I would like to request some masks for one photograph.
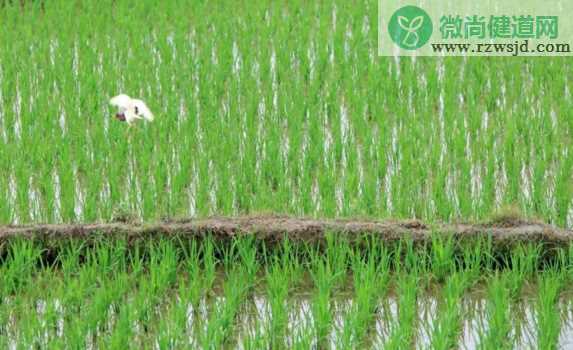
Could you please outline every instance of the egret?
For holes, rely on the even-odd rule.
[[[127,122],[130,127],[136,120],[140,119],[144,119],[150,122],[154,121],[154,116],[149,109],[145,103],[141,100],[132,98],[124,94],[120,94],[110,99],[110,104],[118,108],[118,112],[115,116],[118,120]]]

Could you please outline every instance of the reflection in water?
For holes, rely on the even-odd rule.
[[[333,349],[353,344],[361,344],[373,348],[382,348],[399,326],[399,311],[398,297],[392,293],[379,301],[375,318],[371,324],[362,326],[367,328],[366,339],[353,339],[349,329],[355,300],[347,296],[335,296],[330,303],[331,317],[330,330],[324,344]],[[244,301],[236,317],[227,343],[238,349],[250,349],[260,347],[271,347],[271,329],[272,314],[270,302],[263,293],[255,293]],[[316,349],[322,346],[316,338],[316,332],[312,309],[312,295],[293,295],[284,305],[289,317],[283,344],[288,348],[299,347]],[[460,349],[479,349],[482,337],[489,333],[488,302],[482,295],[467,293],[459,301],[460,326],[457,344]],[[49,300],[38,299],[36,303],[35,313],[40,330],[34,337],[34,342],[48,348],[53,340],[59,338],[65,342],[74,326],[66,322],[66,308],[59,299]],[[511,330],[509,335],[510,343],[516,348],[536,348],[538,339],[537,301],[534,297],[516,301],[511,306]],[[187,303],[183,340],[189,346],[200,349],[202,336],[207,335],[209,322],[222,310],[226,300],[223,296],[212,296],[201,299],[197,307]],[[431,349],[435,329],[440,326],[438,319],[443,300],[437,294],[421,293],[416,301],[418,313],[412,344],[415,349]],[[4,310],[9,310],[0,334],[6,337],[5,345],[10,349],[15,349],[29,340],[22,326],[10,299],[4,299]],[[117,325],[122,308],[114,304],[108,306],[104,326],[87,332],[84,339],[86,348],[98,348],[100,340],[109,335]],[[558,343],[560,348],[567,349],[573,347],[573,303],[564,298],[558,304],[561,322]],[[146,342],[151,338],[157,346],[159,337],[156,329],[145,328],[134,318],[131,329],[136,343]],[[170,313],[158,305],[156,312],[169,317]]]

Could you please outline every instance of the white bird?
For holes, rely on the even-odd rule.
[[[147,106],[143,101],[138,99],[134,99],[124,94],[120,94],[110,99],[110,104],[118,108],[118,112],[115,117],[119,120],[127,122],[129,126],[138,119],[144,119],[150,122],[154,121],[154,116],[150,110]]]

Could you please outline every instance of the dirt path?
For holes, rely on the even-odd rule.
[[[373,221],[351,220],[325,220],[305,219],[281,216],[252,216],[233,218],[213,218],[149,224],[110,223],[94,224],[59,224],[16,226],[0,226],[0,241],[13,237],[20,236],[43,239],[76,238],[87,238],[104,235],[133,238],[163,235],[203,236],[209,234],[222,239],[248,233],[255,234],[257,238],[269,241],[279,240],[286,234],[292,239],[313,241],[323,239],[327,232],[354,237],[364,234],[372,234],[389,241],[393,241],[409,236],[415,241],[419,242],[428,240],[434,232],[450,233],[455,239],[462,240],[472,239],[491,235],[494,243],[503,245],[526,241],[555,245],[566,245],[573,241],[573,231],[556,228],[542,223],[517,221],[497,224],[465,224],[427,225],[418,221]]]

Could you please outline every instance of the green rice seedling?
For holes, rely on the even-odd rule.
[[[291,347],[294,349],[302,350],[312,348],[317,346],[316,336],[315,331],[312,325],[311,327],[312,322],[308,321],[305,327],[296,334],[295,338]]]
[[[344,279],[346,272],[349,249],[348,243],[340,239],[333,236],[328,236],[324,254],[316,247],[306,247],[310,265],[309,264],[311,278],[313,282],[315,290],[312,300],[311,308],[315,339],[319,346],[323,346],[326,342],[332,325],[332,321],[331,298],[334,291]]]
[[[307,254],[311,278],[314,284],[315,292],[312,304],[312,311],[316,340],[320,343],[325,341],[331,326],[332,317],[330,307],[330,300],[333,292],[341,283],[346,275],[347,261],[349,250],[348,243],[339,238],[329,235],[323,252],[319,247],[305,246]]]
[[[80,265],[79,262],[75,267],[70,265],[70,270],[77,270],[77,278],[66,278],[67,285],[61,285],[63,302],[71,311],[78,312],[83,305],[84,300],[92,295],[97,290],[99,281],[106,279],[98,274],[99,271],[98,262],[88,259],[85,263]],[[63,254],[64,256],[71,253],[68,252]],[[65,258],[63,260],[70,260]]]
[[[204,289],[208,291],[212,287],[216,277],[216,273],[217,261],[215,257],[214,246],[213,238],[209,237],[201,246],[201,250],[203,266],[203,273]]]
[[[255,280],[259,267],[259,262],[257,259],[257,248],[255,245],[255,241],[254,236],[249,236],[236,240],[235,242],[237,246],[238,256],[240,257],[240,261],[246,270],[248,280],[248,284],[252,287],[254,284]]]
[[[32,241],[22,239],[18,239],[10,243],[10,248],[5,258],[1,262],[0,279],[1,277],[0,296],[0,300],[11,294],[16,293],[28,286],[32,278],[38,263],[40,263],[40,256],[43,250]]]
[[[332,234],[327,234],[326,239],[326,247],[325,254],[327,261],[327,263],[332,272],[332,277],[335,279],[331,282],[335,285],[341,283],[343,278],[345,277],[348,265],[348,260],[350,252],[350,247],[348,241],[342,237],[338,237]]]
[[[114,325],[109,323],[110,318],[115,317],[119,308],[120,303],[123,299],[128,288],[128,275],[124,272],[118,274],[112,278],[102,281],[101,287],[97,289],[92,298],[89,306],[86,310],[85,319],[81,322],[83,335],[91,334],[93,342],[98,342],[100,337],[102,337],[109,332],[113,331]]]
[[[276,347],[283,345],[284,337],[288,321],[288,308],[287,299],[289,292],[292,287],[292,281],[289,277],[288,268],[281,264],[275,259],[274,263],[267,267],[266,277],[267,287],[267,293],[270,305],[270,313],[271,311],[269,330],[271,344]]]
[[[561,320],[558,305],[559,294],[563,284],[563,273],[553,270],[547,270],[539,279],[539,286],[536,309],[537,331],[538,336],[537,341],[537,347],[545,349],[554,349],[558,348],[558,343],[561,326]]]
[[[390,349],[399,349],[412,346],[415,332],[415,325],[417,318],[416,312],[417,308],[417,299],[419,291],[418,284],[419,277],[414,274],[404,274],[398,276],[397,286],[398,300],[398,318],[395,324],[393,324],[391,333],[389,338],[384,346]]]
[[[50,346],[62,341],[60,325],[58,324],[58,320],[61,315],[59,311],[62,305],[56,300],[58,288],[55,285],[59,274],[50,267],[36,267],[36,271],[33,280],[34,288],[29,288],[25,291],[21,292],[22,298],[17,306],[9,311],[19,324],[19,328],[24,328],[28,332],[27,327],[36,328],[30,331],[29,337],[25,336],[31,343],[44,347]],[[20,315],[18,308],[29,308]],[[32,322],[25,318],[30,317],[34,319]]]
[[[149,287],[153,294],[157,294],[157,295],[176,283],[178,266],[179,264],[178,253],[173,243],[167,240],[160,240],[159,243],[152,245],[150,253],[149,270]]]
[[[210,285],[204,285],[205,281],[203,271],[201,267],[200,248],[196,240],[192,240],[189,245],[188,249],[183,250],[185,264],[187,275],[187,279],[180,279],[178,286],[179,292],[178,294],[180,298],[191,305],[195,308],[197,307],[202,296],[208,289]]]
[[[62,272],[66,279],[71,279],[77,275],[79,271],[80,267],[80,263],[81,255],[85,248],[85,245],[80,242],[74,240],[65,241],[60,243],[59,252],[56,259],[57,264],[59,264]]]
[[[9,346],[9,337],[8,326],[7,328],[6,323],[5,316],[4,318],[1,314],[0,317],[3,317],[3,319],[0,319],[0,324],[2,328],[2,330],[0,334],[0,346],[5,347],[5,348]]]
[[[94,268],[96,273],[102,276],[112,276],[114,273],[126,271],[128,262],[126,258],[127,254],[127,242],[124,240],[105,240],[101,239],[95,242],[94,246],[86,251],[86,263]],[[73,252],[67,252],[70,253],[73,255]]]
[[[108,348],[129,348],[134,346],[133,341],[134,334],[133,333],[133,325],[131,321],[133,320],[131,311],[132,305],[129,303],[125,303],[119,307],[117,315],[117,320],[113,329],[109,330],[109,334],[104,335],[101,345]]]
[[[288,322],[288,311],[294,307],[293,301],[288,298],[290,293],[295,287],[302,277],[302,269],[297,249],[298,245],[293,245],[288,238],[285,237],[280,247],[272,251],[265,251],[264,253],[266,292],[270,308],[270,315],[268,315],[270,322],[266,327],[267,335],[270,346],[275,347],[286,347],[285,340]]]
[[[528,245],[520,245],[514,248],[511,253],[510,260],[511,267],[506,275],[509,289],[510,289],[510,295],[514,298],[518,297],[524,284],[537,270],[541,256],[542,248],[540,245],[526,244]]]
[[[126,257],[128,270],[129,270],[134,279],[139,279],[144,272],[144,261],[141,244],[134,244],[128,252]]]
[[[491,277],[487,294],[488,298],[486,311],[487,315],[487,327],[481,331],[479,347],[482,349],[497,349],[502,348],[504,349],[513,347],[513,340],[510,335],[512,327],[510,317],[511,293],[508,287],[508,277],[506,273],[496,274]]]
[[[240,257],[238,253],[238,246],[240,239],[235,239],[230,242],[231,243],[225,242],[225,244],[220,244],[214,247],[217,251],[217,255],[221,263],[224,270],[229,271],[233,269],[240,261]]]
[[[468,275],[469,282],[475,284],[490,274],[494,267],[493,265],[494,259],[492,255],[492,239],[490,235],[487,239],[481,239],[476,242],[467,243],[461,246],[462,253],[461,254],[463,272]]]
[[[52,295],[48,295],[45,302],[46,302],[44,314],[44,323],[45,335],[47,339],[48,346],[55,347],[61,347],[64,345],[63,328],[63,324],[60,323],[63,316],[63,305]]]
[[[255,330],[249,330],[243,341],[241,343],[242,348],[247,349],[252,349],[273,348],[271,341],[266,331],[260,329],[264,327],[259,324],[264,321],[256,319],[253,326]]]
[[[346,317],[341,342],[342,348],[356,347],[364,342],[370,325],[374,322],[379,298],[385,294],[388,285],[389,279],[390,257],[386,248],[375,241],[369,241],[367,248],[368,254],[365,258],[358,250],[353,250],[352,263],[352,267],[354,294],[353,304],[349,313]]]
[[[560,251],[561,253],[561,268],[564,268],[566,272],[567,281],[570,281],[573,277],[573,244],[570,244],[567,250],[565,252],[565,249]]]
[[[303,270],[303,265],[301,261],[302,248],[300,244],[296,244],[292,243],[288,237],[284,237],[282,244],[278,252],[274,255],[276,263],[280,265],[284,270],[289,279],[293,283],[297,283],[302,278]]]
[[[431,243],[431,271],[438,282],[442,282],[456,269],[454,255],[454,239],[450,236],[445,236],[439,233],[433,233]]]
[[[223,297],[214,306],[204,331],[199,336],[199,342],[203,348],[219,348],[229,341],[235,325],[235,318],[247,294],[249,286],[245,282],[247,277],[247,273],[243,266],[239,266],[229,272],[223,288]]]
[[[464,292],[470,283],[470,274],[463,272],[454,272],[447,280],[442,290],[442,300],[434,325],[431,342],[433,349],[450,349],[458,347],[458,341],[462,329],[461,316],[462,318],[461,301]]]
[[[91,307],[87,307],[86,300],[90,300],[90,306],[92,299],[97,292],[97,280],[100,279],[95,272],[95,267],[86,265],[76,266],[79,270],[76,278],[70,278],[55,285],[55,293],[61,301],[64,309],[64,313],[62,317],[65,329],[65,342],[71,346],[80,347],[85,346],[86,335],[84,332],[89,328],[88,324],[89,320],[85,319],[85,315]]]
[[[429,259],[428,255],[421,252],[418,248],[414,246],[414,242],[409,238],[405,239],[404,264],[404,270],[402,271],[407,271],[411,274],[421,277],[420,282],[429,282],[429,278],[426,277],[430,275],[429,263]]]
[[[177,348],[189,346],[188,339],[185,337],[187,329],[186,322],[187,324],[187,309],[181,299],[177,298],[170,303],[162,310],[157,332],[156,342],[161,349]]]
[[[153,327],[155,318],[156,308],[161,303],[162,299],[171,288],[175,286],[179,264],[178,253],[172,241],[166,240],[161,240],[157,243],[151,242],[149,245],[149,250],[148,275],[141,279],[139,283],[139,290],[135,297],[137,308],[135,311],[135,319],[146,329]]]
[[[33,307],[26,309],[22,307],[17,309],[17,310],[21,323],[19,324],[17,341],[19,347],[24,347],[30,345],[37,347],[45,346],[44,342],[39,333],[39,330],[41,330],[41,322],[37,314],[37,310]],[[25,304],[24,304],[22,306],[29,306]],[[32,305],[28,305],[31,306],[35,304],[31,303]]]
[[[331,304],[331,298],[336,279],[338,278],[330,266],[328,262],[321,258],[315,256],[312,265],[311,275],[316,289],[312,302],[312,316],[315,334],[315,338],[318,344],[323,344],[326,342],[330,329],[332,321]]]

